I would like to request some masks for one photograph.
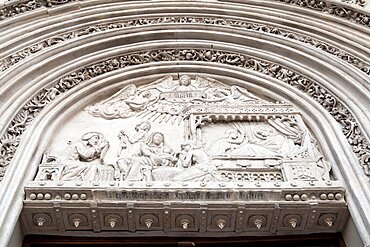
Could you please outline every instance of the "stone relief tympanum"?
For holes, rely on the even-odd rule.
[[[267,101],[251,93],[246,89],[236,85],[228,86],[211,78],[198,76],[192,79],[189,75],[181,75],[177,81],[171,76],[167,76],[148,85],[137,87],[131,83],[110,97],[87,107],[84,113],[91,131],[84,133],[83,128],[79,130],[80,138],[73,134],[64,150],[56,150],[59,163],[46,165],[45,169],[50,169],[54,166],[58,166],[59,176],[52,176],[55,181],[79,181],[90,183],[101,181],[128,181],[137,182],[172,181],[207,182],[211,181],[226,182],[251,182],[259,179],[258,174],[273,174],[270,181],[307,180],[329,180],[330,166],[318,149],[316,142],[303,122],[299,113],[288,103]],[[120,127],[114,128],[110,127],[111,122]],[[60,147],[56,138],[54,147]],[[44,172],[41,167],[39,173]],[[52,149],[47,153],[53,153]]]
[[[67,233],[108,231],[112,234],[151,234],[173,234],[187,232],[201,236],[214,233],[254,235],[268,235],[319,232],[334,232],[342,229],[347,217],[344,190],[339,181],[331,180],[330,173],[331,166],[320,151],[320,146],[303,121],[299,112],[289,103],[266,100],[238,85],[227,85],[209,77],[182,75],[177,79],[170,75],[144,86],[127,85],[112,95],[90,105],[63,124],[43,156],[36,178],[26,186],[26,197],[22,216],[24,227],[28,233]]]

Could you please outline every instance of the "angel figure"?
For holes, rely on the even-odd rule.
[[[192,83],[191,79],[188,75],[184,75],[179,78],[179,85],[174,88],[173,90],[176,91],[192,91],[197,90],[197,86],[196,88]]]
[[[135,133],[130,137],[126,132],[122,130],[119,134],[118,137],[120,141],[120,146],[117,155],[119,158],[121,155],[123,150],[127,150],[127,155],[125,156],[129,156],[138,155],[140,148],[141,143],[143,143],[147,141],[148,137],[148,133],[151,129],[151,125],[149,121],[145,121],[140,123],[135,126]],[[130,148],[127,147],[130,146]]]
[[[102,117],[106,119],[127,118],[133,116],[137,112],[144,110],[147,106],[153,103],[158,99],[158,95],[154,95],[151,91],[146,90],[142,91],[138,91],[135,85],[130,84],[109,98],[86,109],[90,114],[96,117]]]

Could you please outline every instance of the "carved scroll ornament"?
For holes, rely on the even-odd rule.
[[[355,56],[331,44],[309,36],[283,29],[279,27],[271,25],[267,25],[246,21],[209,17],[175,16],[177,17],[166,17],[138,19],[134,19],[122,22],[110,23],[98,25],[72,31],[55,36],[42,41],[17,52],[0,60],[0,71],[4,71],[30,56],[39,52],[45,48],[67,42],[80,37],[91,35],[97,32],[102,32],[117,29],[121,29],[138,26],[171,23],[191,24],[194,23],[213,25],[237,27],[253,31],[266,33],[282,37],[303,43],[307,45],[312,46],[326,53],[330,54],[355,67],[365,74],[370,75],[370,64]]]
[[[328,1],[322,0],[273,0],[278,1],[285,3],[294,4],[303,7],[307,7],[314,10],[326,12],[330,14],[349,19],[363,25],[368,25],[369,23],[367,19],[368,16],[355,10],[351,9],[344,5],[343,6],[339,6]],[[31,11],[41,7],[52,7],[52,6],[64,4],[79,0],[25,0],[0,9],[0,20],[13,17],[17,15]],[[344,3],[348,5],[356,5],[364,8],[367,4],[366,0],[340,0]]]
[[[0,9],[0,20],[2,20],[13,17],[20,14],[24,13],[43,7],[50,7],[63,4],[69,3],[78,0],[27,0],[25,1],[21,1],[8,6],[6,6]]]

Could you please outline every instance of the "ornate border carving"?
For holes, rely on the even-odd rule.
[[[361,7],[365,7],[367,3],[366,0],[340,0],[344,3],[351,4],[353,4],[357,5]]]
[[[329,13],[330,14],[340,17],[350,19],[354,21],[359,24],[366,25],[366,23],[363,23],[355,18],[359,15],[363,14],[368,17],[368,16],[363,13],[357,11],[349,8],[345,6],[340,6],[336,4],[332,4],[331,2],[323,0],[273,0],[276,1],[297,5],[303,7],[311,8],[311,9]],[[356,5],[361,7],[365,7],[367,4],[366,0],[341,0],[344,4],[349,5]],[[353,17],[352,14],[356,14]],[[351,13],[346,13],[349,12]]]
[[[117,29],[121,29],[131,27],[149,25],[171,23],[194,23],[225,26],[237,27],[258,32],[262,32],[279,36],[301,42],[319,49],[338,58],[347,63],[355,67],[364,73],[370,76],[370,64],[340,49],[320,40],[286,30],[270,25],[266,25],[237,20],[207,17],[172,16],[174,17],[164,17],[144,19],[134,19],[121,22],[109,23],[88,27],[64,33],[42,41],[6,57],[0,61],[0,71],[4,71],[8,69],[12,66],[32,55],[46,48],[81,37],[87,36],[97,32],[102,32]]]
[[[283,66],[251,57],[242,54],[223,51],[219,50],[197,49],[164,49],[162,50],[152,50],[127,54],[99,62],[81,69],[75,71],[61,78],[57,84],[51,88],[44,88],[22,107],[8,126],[6,132],[0,139],[0,182],[2,179],[6,170],[14,156],[20,141],[21,136],[29,125],[39,113],[43,110],[45,106],[53,101],[60,95],[83,83],[87,80],[98,76],[121,68],[142,64],[164,61],[201,61],[213,63],[219,63],[241,67],[262,73],[268,75],[294,87],[299,90],[307,94],[323,106],[334,118],[342,126],[342,131],[358,158],[360,164],[363,168],[366,175],[370,176],[370,144],[363,134],[356,120],[350,111],[330,92],[325,88],[300,74]]]
[[[370,20],[369,22],[370,15],[361,12],[344,5],[350,5],[358,6],[364,8],[367,4],[367,0],[340,0],[343,2],[343,6],[338,5],[324,0],[273,0],[280,2],[297,5],[301,7],[306,7],[315,10],[325,12],[332,15],[343,18],[353,21],[358,24],[363,25],[370,27]],[[6,6],[0,9],[0,20],[2,20],[13,17],[20,14],[34,10],[41,7],[50,7],[76,1],[83,1],[81,0],[27,0],[29,1],[24,1],[8,6]]]
[[[29,1],[24,1],[12,4],[13,5],[6,6],[0,9],[0,20],[2,20],[13,17],[20,14],[32,11],[33,10],[43,7],[52,7],[54,6],[72,2],[79,0],[27,0]]]

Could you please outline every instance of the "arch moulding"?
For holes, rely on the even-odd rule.
[[[348,214],[353,221],[364,246],[369,246],[370,210],[369,81],[370,73],[368,4],[364,1],[209,1],[131,1],[88,1],[18,1],[4,2],[0,12],[0,103],[0,195],[1,199],[0,238],[2,243],[9,243],[19,218],[25,233],[66,235],[111,236],[131,236],[137,233],[185,236],[196,234],[203,236],[268,235],[344,231]],[[155,132],[160,132],[171,149],[166,151],[161,143],[161,150],[172,157],[168,163],[159,164],[145,156],[146,147],[155,148]],[[123,152],[133,152],[135,127],[144,121],[150,121],[146,140],[137,141],[140,152],[125,159]],[[213,165],[196,171],[197,164],[207,164],[198,152],[201,145]],[[77,163],[70,164],[64,150],[68,145],[76,150]],[[277,143],[270,136],[286,138],[278,144],[291,148],[287,152],[267,146]],[[98,161],[110,168],[96,168],[96,174],[90,179],[88,171]],[[91,138],[99,139],[96,153],[84,153],[91,144]],[[132,178],[135,165],[139,167],[141,178]],[[193,177],[179,176],[182,171],[194,172]],[[226,132],[234,142],[221,141]],[[191,157],[191,166],[185,165],[186,157]],[[254,210],[257,205],[264,205],[265,210]],[[298,175],[296,168],[308,170]],[[68,174],[72,166],[80,167]],[[185,210],[188,214],[178,214],[178,210]],[[187,75],[190,84],[182,82]],[[219,143],[214,148],[210,142]]]

